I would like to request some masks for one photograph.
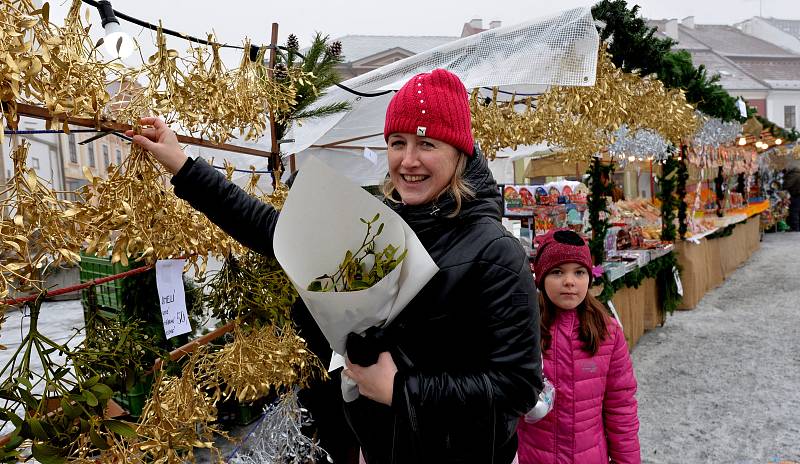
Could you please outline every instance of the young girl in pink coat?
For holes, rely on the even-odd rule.
[[[537,238],[539,245],[535,265],[535,282],[540,292],[541,338],[545,377],[555,386],[555,401],[552,410],[539,422],[529,423],[523,418],[518,424],[519,445],[518,454],[520,464],[631,464],[641,463],[638,435],[639,425],[635,395],[637,385],[623,331],[614,319],[610,318],[601,303],[589,294],[592,264],[589,248],[579,234],[566,230],[556,230]]]

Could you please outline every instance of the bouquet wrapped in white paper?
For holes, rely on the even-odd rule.
[[[409,226],[393,211],[369,193],[352,183],[317,159],[309,157],[303,164],[286,200],[277,224],[274,237],[274,252],[276,258],[286,272],[334,351],[329,370],[335,370],[343,365],[348,335],[352,333],[359,334],[372,327],[381,327],[391,322],[436,273],[438,268]],[[375,250],[384,250],[388,244],[406,254],[396,267],[370,287],[362,290],[343,292],[308,290],[309,285],[322,275],[334,273],[342,262],[342,258],[347,251],[355,252],[362,247],[364,238],[364,218],[374,218],[377,214],[384,225],[381,233],[375,239]],[[343,377],[343,396],[350,402],[358,396],[357,389]]]

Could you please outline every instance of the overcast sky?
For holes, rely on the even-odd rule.
[[[246,35],[256,42],[269,42],[271,22],[278,22],[281,41],[290,33],[296,34],[303,45],[307,45],[317,30],[336,38],[347,34],[393,35],[460,35],[463,23],[473,18],[481,18],[486,23],[497,19],[508,25],[578,6],[590,6],[596,2],[591,0],[408,0],[390,3],[360,0],[329,1],[315,0],[262,1],[252,0],[111,0],[115,10],[154,23],[161,19],[165,27],[203,38],[207,32],[215,31],[218,41],[239,44]],[[800,19],[800,0],[643,0],[629,4],[640,4],[643,16],[650,18],[681,18],[694,15],[697,23],[731,24],[758,15],[761,7],[764,16],[789,19]],[[51,0],[52,19],[59,22],[68,8],[69,2],[64,0]],[[123,26],[143,43],[152,42],[149,32],[123,22]],[[93,35],[100,35],[100,20],[96,10],[92,8]],[[184,52],[186,45],[179,41],[170,45]]]

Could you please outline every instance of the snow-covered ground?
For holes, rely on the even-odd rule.
[[[67,300],[69,301],[43,302],[37,327],[40,332],[55,342],[61,344],[69,342],[69,347],[76,347],[83,339],[83,331],[76,336],[76,330],[84,327],[83,311],[80,300]],[[7,349],[0,351],[0,369],[7,364],[18,348],[24,336],[28,331],[30,320],[27,313],[19,310],[12,310],[6,313],[7,319],[3,324],[0,333],[0,344],[5,345]],[[37,356],[31,356],[31,370],[41,373],[41,362]],[[14,426],[9,423],[0,429],[0,435],[12,431]],[[58,352],[51,355],[53,360],[59,360]],[[6,378],[5,373],[2,379]]]
[[[760,249],[720,287],[708,293],[695,310],[676,313],[668,318],[665,326],[646,333],[633,351],[633,360],[639,384],[638,392],[642,457],[644,463],[717,463],[746,464],[800,461],[800,233],[766,234]]]

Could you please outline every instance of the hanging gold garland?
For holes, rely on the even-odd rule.
[[[205,360],[208,368],[217,372],[224,387],[223,394],[224,398],[235,397],[238,402],[251,402],[267,395],[271,390],[292,386],[306,386],[311,378],[317,375],[324,375],[325,370],[319,359],[307,350],[304,340],[295,334],[290,325],[280,328],[270,325],[266,325],[247,328],[237,324],[234,333],[234,340],[219,351],[211,354]]]
[[[515,111],[516,102],[514,97],[508,102],[498,102],[496,88],[487,105],[476,89],[472,94],[471,103],[474,134],[489,159],[493,159],[497,151],[508,147],[545,142],[562,147],[569,152],[568,160],[586,160],[614,142],[614,133],[624,124],[631,130],[646,129],[654,130],[676,145],[696,132],[699,124],[693,107],[688,104],[682,91],[665,88],[662,82],[652,76],[642,77],[637,74],[624,72],[613,64],[605,46],[601,46],[599,52],[595,85],[590,87],[552,87],[536,99],[535,108],[527,101],[525,111]]]
[[[12,128],[17,128],[16,102],[23,102],[43,106],[50,114],[48,128],[62,120],[64,132],[68,132],[66,118],[76,116],[94,119],[109,118],[133,126],[145,113],[163,116],[168,123],[178,122],[193,135],[219,143],[235,138],[234,130],[247,139],[256,139],[262,136],[268,126],[267,114],[285,115],[295,102],[297,85],[307,85],[309,75],[296,67],[289,69],[280,84],[270,78],[263,63],[266,47],[261,47],[255,61],[249,60],[250,43],[246,40],[240,66],[232,70],[226,70],[219,56],[219,45],[192,48],[190,57],[181,57],[177,50],[167,48],[166,38],[161,29],[156,32],[156,52],[137,68],[127,68],[119,62],[103,62],[88,34],[90,26],[85,26],[80,14],[82,1],[74,0],[62,28],[49,22],[49,3],[36,10],[31,0],[0,0],[0,100],[4,105],[4,116]],[[111,100],[106,88],[113,83],[119,83],[119,93]],[[0,130],[0,143],[4,134]]]
[[[95,178],[87,168],[83,169],[89,183],[81,189],[85,202],[75,207],[75,216],[82,218],[88,225],[85,235],[88,242],[86,254],[110,255],[113,261],[126,265],[132,260],[152,263],[159,259],[174,258],[181,255],[189,257],[188,262],[195,264],[198,275],[204,274],[208,254],[219,258],[225,256],[233,242],[230,237],[184,201],[177,198],[172,191],[164,187],[168,183],[166,174],[150,155],[137,145],[131,145],[131,152],[122,165],[111,170],[107,179]]]
[[[73,0],[63,27],[58,27],[49,22],[49,4],[45,3],[42,8],[36,10],[30,0],[2,0],[0,27],[0,99],[6,104],[5,111],[9,126],[17,128],[16,102],[21,101],[32,102],[43,106],[50,112],[52,119],[47,121],[48,127],[71,116],[96,118],[110,98],[106,89],[109,77],[119,75],[120,65],[103,63],[88,34],[89,27],[84,25],[80,16],[81,0]],[[64,130],[69,131],[64,122]]]
[[[13,165],[13,175],[8,181],[7,188],[0,196],[0,249],[0,254],[3,258],[0,263],[0,297],[7,296],[10,288],[20,291],[32,290],[43,291],[42,280],[48,269],[57,267],[62,264],[76,264],[80,259],[78,254],[82,243],[80,225],[70,214],[74,204],[59,198],[46,182],[38,177],[35,170],[27,166],[29,143],[23,141],[11,154]]]

